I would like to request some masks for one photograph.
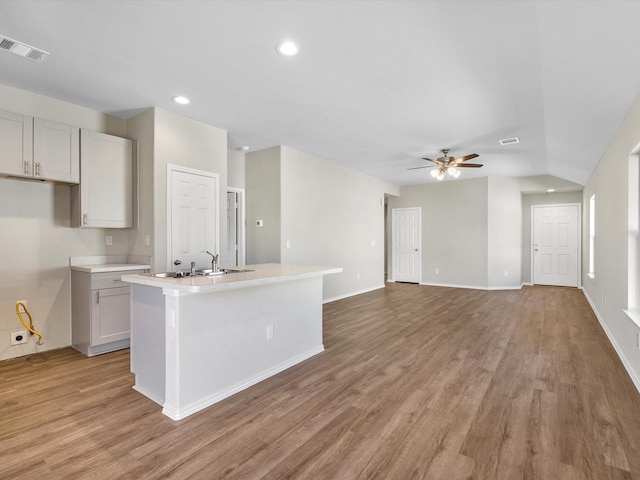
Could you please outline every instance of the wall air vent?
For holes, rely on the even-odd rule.
[[[499,143],[503,146],[520,143],[519,138],[517,137],[510,137],[512,138],[507,138],[499,140]]]
[[[3,50],[33,61],[41,61],[50,53],[45,51],[28,45],[4,36],[0,34],[0,50]]]

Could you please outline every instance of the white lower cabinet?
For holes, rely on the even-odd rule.
[[[122,275],[129,274],[143,273],[147,270],[133,270],[113,272],[90,273],[72,270],[72,346],[77,350],[89,356],[95,355],[129,347],[130,341],[130,286],[120,280]]]

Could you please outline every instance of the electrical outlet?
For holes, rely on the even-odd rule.
[[[16,303],[16,307],[18,303],[21,303],[25,305],[26,308],[27,304],[27,301],[25,300],[17,300]]]
[[[273,339],[274,332],[273,325],[274,324],[268,324],[266,328],[266,336],[267,340],[269,340]]]
[[[439,274],[439,268],[435,268],[435,274]]]
[[[11,338],[10,344],[13,346],[16,345],[24,344],[28,342],[27,332],[25,331],[19,331],[17,332],[13,332],[10,334]]]
[[[111,235],[107,235],[106,238],[106,245],[111,245],[113,244],[113,240]]]

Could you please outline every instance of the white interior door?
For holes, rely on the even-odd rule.
[[[211,268],[211,256],[205,252],[219,253],[218,230],[219,219],[217,198],[218,184],[218,175],[211,173],[177,168],[170,165],[168,172],[169,178],[169,186],[168,193],[170,205],[169,226],[169,245],[168,252],[170,253],[169,266],[173,270],[189,270],[191,262],[196,262],[197,268]]]
[[[420,251],[421,243],[421,211],[420,207],[408,208],[392,209],[392,247],[393,281],[418,283],[420,282],[421,260],[421,255]]]
[[[533,206],[532,223],[532,247],[533,283],[536,284],[578,287],[579,253],[579,206],[575,204],[562,205]]]

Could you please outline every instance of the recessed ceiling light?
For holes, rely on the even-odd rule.
[[[519,138],[517,137],[510,137],[512,138],[507,138],[499,140],[499,143],[503,146],[520,143],[519,142]]]
[[[190,101],[187,97],[183,96],[174,96],[172,99],[174,102],[183,105],[185,105],[190,103]]]
[[[249,146],[242,146],[238,149],[244,152],[250,151],[251,149],[251,147]]]
[[[276,50],[282,55],[287,56],[293,56],[297,54],[299,50],[297,45],[293,42],[289,41],[285,41],[280,43],[276,46]]]
[[[546,193],[555,193],[556,191],[555,189],[551,188],[549,189],[548,190],[547,188]]]

